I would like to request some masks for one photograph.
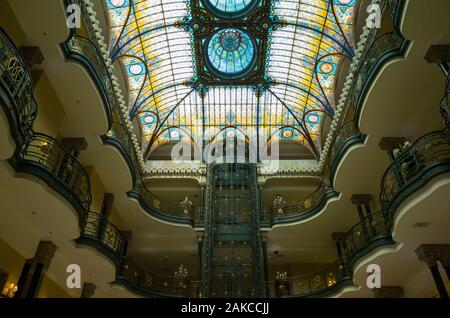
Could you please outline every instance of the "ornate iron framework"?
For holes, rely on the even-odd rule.
[[[236,86],[241,85],[250,86],[259,91],[268,87],[271,81],[267,74],[266,69],[269,46],[269,36],[274,29],[278,28],[282,24],[277,17],[273,15],[272,4],[273,0],[254,1],[251,12],[246,11],[248,16],[243,17],[240,15],[228,15],[224,16],[219,14],[216,10],[211,9],[211,6],[203,5],[209,1],[194,0],[190,0],[190,6],[191,16],[185,17],[180,25],[192,34],[195,63],[195,75],[191,80],[190,84],[201,92],[204,92],[210,86]],[[246,31],[254,41],[256,48],[256,60],[248,71],[238,76],[231,76],[224,74],[218,76],[217,72],[214,72],[208,64],[207,50],[207,46],[211,38],[217,31],[223,29],[234,29]]]

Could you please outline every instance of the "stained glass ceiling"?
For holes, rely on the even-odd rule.
[[[241,136],[256,144],[273,139],[304,144],[318,158],[321,151],[321,130],[325,116],[334,116],[336,77],[343,59],[353,57],[353,23],[356,0],[105,0],[110,24],[110,54],[113,60],[122,62],[127,76],[129,92],[129,115],[140,123],[143,149],[146,155],[160,145],[177,141],[209,142],[222,136]]]

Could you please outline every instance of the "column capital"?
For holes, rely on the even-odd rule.
[[[39,47],[35,46],[31,46],[29,47],[20,47],[20,50],[23,56],[27,63],[30,68],[35,65],[40,65],[45,59]]]
[[[419,259],[424,262],[430,267],[437,266],[437,261],[440,261],[444,267],[446,266],[450,266],[450,244],[426,244],[418,247],[415,251]]]
[[[65,149],[69,151],[73,151],[80,152],[87,149],[88,144],[85,138],[65,138],[62,140],[62,144]]]
[[[82,291],[80,299],[81,298],[91,298],[94,296],[96,289],[96,285],[92,283],[85,283],[84,282]]]
[[[425,60],[429,63],[436,63],[434,64],[446,63],[450,62],[450,45],[431,45],[425,56]]]
[[[401,144],[407,140],[403,137],[385,137],[380,140],[379,145],[380,149],[384,151],[392,151],[392,150],[400,148]]]
[[[57,248],[57,247],[53,242],[49,241],[40,241],[34,257],[35,261],[42,264],[46,267],[49,266],[50,263],[56,252]]]
[[[354,194],[353,196],[352,194],[351,200],[352,204],[357,205],[369,205],[372,198],[373,197],[369,194]]]
[[[404,291],[402,287],[398,286],[384,286],[386,287],[377,288],[373,290],[375,298],[402,298],[404,294]]]

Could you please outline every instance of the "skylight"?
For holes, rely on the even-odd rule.
[[[355,0],[146,0],[106,0],[110,25],[110,53],[113,60],[120,60],[125,67],[129,89],[129,112],[131,118],[138,118],[141,127],[143,150],[147,155],[160,144],[181,141],[208,142],[220,135],[241,135],[256,143],[274,138],[285,141],[297,142],[306,146],[318,157],[321,151],[321,127],[324,116],[334,117],[336,76],[343,59],[353,57],[353,27]]]

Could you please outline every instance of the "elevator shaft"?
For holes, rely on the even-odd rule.
[[[206,194],[205,233],[202,255],[201,271],[202,289],[202,296],[209,297],[234,297],[238,298],[255,297],[264,297],[264,264],[259,224],[261,210],[259,190],[257,184],[257,169],[256,164],[240,163],[223,163],[209,166],[208,171]]]

